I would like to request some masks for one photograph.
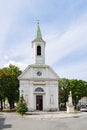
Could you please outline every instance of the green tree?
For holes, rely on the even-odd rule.
[[[73,80],[69,80],[69,86],[67,87],[70,87],[71,92],[72,90],[73,102],[75,106],[75,108],[77,104],[79,99],[80,99],[85,96],[87,96],[87,85],[85,85],[85,81],[81,80],[71,79]]]
[[[66,102],[68,98],[69,88],[67,87],[69,83],[69,80],[64,78],[63,78],[59,80],[59,103],[65,103],[66,106]]]
[[[13,65],[9,65],[9,67],[5,67],[0,70],[5,74],[1,76],[1,88],[3,88],[4,96],[6,98],[7,98],[10,105],[10,108],[14,108],[14,104],[17,100],[18,102],[19,96],[19,84],[18,77],[21,73],[20,69],[17,67]]]
[[[73,101],[74,105],[76,106],[79,100],[80,99],[85,96],[87,96],[87,82],[82,80],[72,79],[68,79],[62,78],[64,79],[60,79],[59,82],[59,102],[62,103],[66,103],[66,102],[68,99],[69,92],[72,91]]]
[[[22,95],[19,100],[18,104],[16,108],[16,112],[20,113],[21,115],[26,114],[24,113],[28,111],[27,105],[23,97],[23,95]]]
[[[1,112],[3,109],[3,101],[5,98],[5,89],[3,85],[4,81],[4,77],[6,76],[6,73],[2,71],[4,70],[0,69],[0,100]]]

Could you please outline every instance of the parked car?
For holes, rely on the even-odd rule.
[[[87,105],[81,105],[80,107],[80,111],[83,112],[87,112]]]

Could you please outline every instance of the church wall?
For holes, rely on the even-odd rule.
[[[33,91],[32,82],[27,80],[23,80],[21,81],[20,82],[20,96],[23,94],[24,99],[25,99],[27,104],[30,111],[34,110],[33,105],[34,107],[33,103],[34,105],[33,98],[33,92],[32,94]],[[23,92],[22,91],[23,89]]]
[[[21,90],[20,91],[20,95],[22,94],[21,92],[23,89],[23,95],[28,105],[29,111],[33,111],[36,110],[36,95],[34,93],[35,88],[39,87],[43,88],[44,92],[43,97],[43,110],[46,111],[54,110],[58,110],[58,90],[57,81],[46,81],[46,85],[41,85],[43,86],[39,85],[36,85],[36,87],[33,83],[35,82],[27,80],[23,80],[21,81],[20,82],[20,86]]]
[[[47,108],[45,109],[52,110],[58,110],[58,86],[56,81],[52,82],[54,81],[51,82],[51,81],[47,83],[47,88],[46,93],[47,91],[49,92],[45,94],[47,94],[46,99],[47,102],[48,100],[47,104]]]
[[[37,82],[26,80],[21,80],[20,82],[20,86],[21,90],[20,91],[20,95],[22,94],[21,92],[23,89],[23,95],[28,105],[29,111],[33,111],[36,110],[36,94],[34,94],[35,89],[39,87],[43,88],[44,92],[43,97],[43,111],[58,110],[58,81],[51,81],[51,80],[43,82],[38,82],[37,80]]]

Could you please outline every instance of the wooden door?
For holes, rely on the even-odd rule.
[[[36,95],[36,110],[43,110],[43,96],[41,95]]]

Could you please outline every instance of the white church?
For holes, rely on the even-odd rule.
[[[56,73],[50,66],[45,64],[45,49],[46,43],[42,38],[41,32],[40,30],[39,21],[37,24],[36,38],[32,41],[33,57],[33,61],[34,63],[28,66],[18,78],[20,82],[20,95],[22,95],[22,93],[27,104],[29,112],[30,111],[57,111],[59,110],[58,95],[58,81],[59,77]]]

